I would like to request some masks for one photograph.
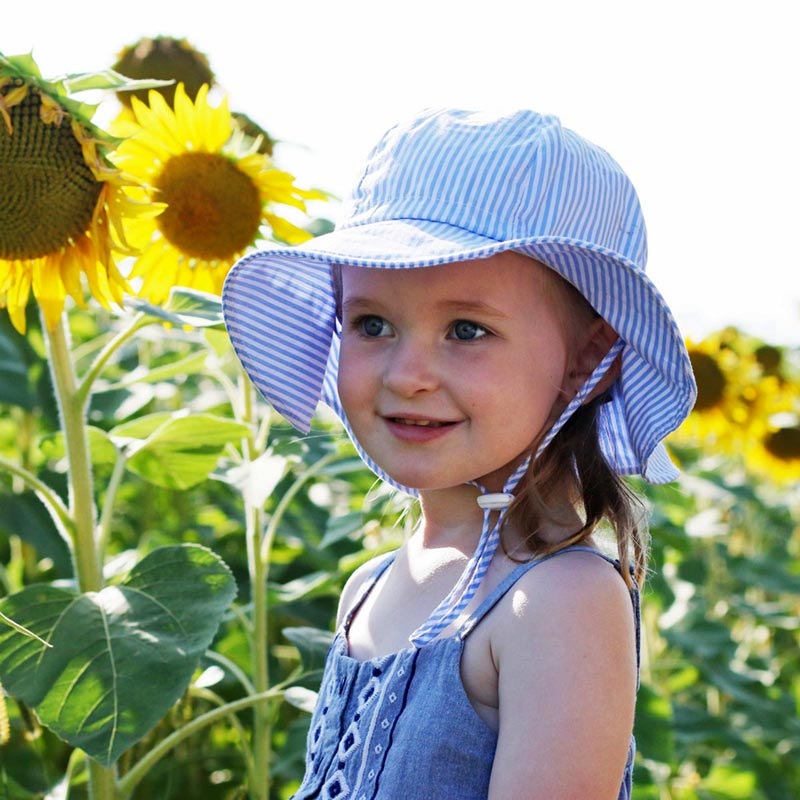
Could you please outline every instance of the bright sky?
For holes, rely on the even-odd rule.
[[[122,48],[143,36],[168,35],[184,37],[207,55],[235,110],[246,112],[283,143],[275,152],[278,165],[297,174],[302,183],[345,195],[372,144],[389,125],[425,106],[448,105],[470,108],[527,107],[561,116],[562,122],[608,150],[631,176],[640,195],[650,233],[649,273],[662,290],[685,333],[696,338],[729,323],[776,343],[800,344],[800,259],[790,243],[800,228],[800,116],[797,107],[800,49],[797,45],[797,6],[794,0],[765,0],[759,4],[737,0],[552,0],[404,0],[399,4],[376,0],[291,0],[211,4],[182,0],[139,0],[111,5],[39,0],[31,4],[14,3],[3,10],[0,50],[8,55],[32,51],[46,77],[107,68]],[[338,205],[323,213],[336,219]]]

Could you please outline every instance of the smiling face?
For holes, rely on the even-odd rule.
[[[571,344],[570,326],[564,323],[565,304],[558,278],[548,268],[518,253],[506,252],[484,260],[424,268],[390,270],[344,266],[342,270],[342,338],[339,369],[339,395],[354,434],[367,453],[398,483],[421,490],[449,488],[475,479],[497,492],[545,425],[551,423],[564,406]]]

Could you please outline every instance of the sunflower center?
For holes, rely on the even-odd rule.
[[[782,460],[788,461],[800,459],[800,427],[792,427],[782,428],[768,435],[765,441],[764,445],[768,452],[775,457]]]
[[[691,351],[689,354],[697,385],[697,399],[693,410],[703,411],[717,406],[723,400],[726,383],[726,377],[714,358],[708,354],[698,351]]]
[[[157,179],[158,199],[167,203],[167,208],[157,219],[158,227],[169,242],[186,255],[208,261],[230,259],[243,251],[257,236],[261,219],[261,203],[258,190],[251,178],[241,171],[227,157],[211,153],[183,153],[169,159]]]
[[[67,115],[60,125],[43,123],[40,116],[41,99],[38,93],[29,89],[28,95],[19,103],[9,109],[12,135],[0,118],[0,260],[27,260],[49,255],[68,245],[88,229],[102,186],[85,162],[80,143],[76,140]]]

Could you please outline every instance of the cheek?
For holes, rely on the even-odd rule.
[[[371,383],[367,366],[367,361],[353,352],[353,347],[343,340],[340,351],[337,385],[341,403],[347,416],[350,420],[365,403],[371,393]]]

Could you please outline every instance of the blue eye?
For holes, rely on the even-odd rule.
[[[452,327],[452,333],[454,338],[461,341],[473,341],[482,338],[488,334],[487,330],[482,326],[474,322],[467,320],[457,320]]]
[[[366,315],[356,320],[356,327],[362,334],[368,337],[379,337],[388,335],[390,332],[390,327],[386,320],[376,315]]]

